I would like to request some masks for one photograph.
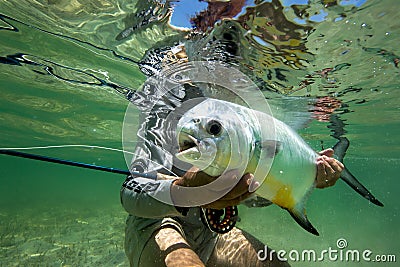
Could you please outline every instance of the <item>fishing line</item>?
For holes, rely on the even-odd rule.
[[[6,19],[19,23],[23,25],[45,33],[51,35],[59,37],[59,38],[71,41],[76,44],[84,48],[83,44],[87,45],[90,47],[92,47],[101,51],[111,52],[114,56],[123,60],[129,61],[137,65],[139,62],[126,56],[119,55],[115,50],[108,48],[102,47],[98,45],[96,45],[87,41],[84,41],[77,38],[49,31],[33,25],[27,23],[12,17],[8,16],[4,14],[0,13],[0,20],[6,24],[12,27],[13,28],[8,28],[0,27],[0,30],[4,29],[16,32],[20,31],[19,30],[19,29],[7,21]],[[109,57],[105,55],[108,59],[115,61],[115,59]],[[100,54],[92,50],[88,49],[88,50],[98,54]]]
[[[94,149],[94,148],[126,153],[133,155],[136,155],[136,153],[130,152],[125,150],[107,147],[91,145],[82,145],[76,144],[74,145],[56,145],[48,146],[26,147],[0,148],[0,154],[18,157],[59,164],[77,167],[96,170],[100,171],[120,174],[127,175],[131,175],[146,178],[154,179],[156,180],[160,178],[157,174],[143,173],[133,171],[117,169],[117,168],[102,166],[68,160],[40,155],[22,152],[15,150],[27,150],[42,149],[57,148],[80,147]],[[149,160],[163,168],[166,168],[159,164],[149,159]],[[168,170],[168,172],[177,177],[178,175]]]

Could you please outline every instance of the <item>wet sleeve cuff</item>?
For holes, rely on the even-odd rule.
[[[124,208],[129,214],[146,218],[158,218],[178,216],[182,216],[182,213],[179,212],[173,204],[171,197],[171,188],[173,180],[153,180],[145,178],[134,178],[130,183],[130,187],[124,186],[121,192],[121,201]]]
[[[143,184],[143,191],[147,193],[146,194],[155,199],[166,204],[171,205],[173,206],[173,202],[171,196],[171,187],[174,180],[155,180],[149,181],[149,179],[143,178],[137,178],[135,179],[139,184]]]

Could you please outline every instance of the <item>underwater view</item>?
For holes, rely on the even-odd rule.
[[[181,62],[220,62],[234,66],[253,81],[271,107],[271,112],[294,128],[315,151],[331,147],[343,136],[351,142],[343,161],[346,166],[354,175],[384,206],[380,207],[364,199],[340,179],[333,187],[314,190],[307,203],[307,215],[321,236],[315,236],[302,229],[286,212],[276,205],[265,207],[238,206],[240,220],[235,225],[277,250],[284,250],[290,266],[397,266],[400,259],[400,210],[397,198],[400,194],[400,82],[400,13],[398,0],[213,0],[206,1],[187,0],[178,1],[138,0],[0,0],[0,151],[6,149],[128,171],[127,141],[135,144],[135,131],[131,140],[123,136],[128,112],[134,129],[139,128],[140,107],[135,107],[132,95],[142,90],[147,79],[162,69]],[[1,153],[0,161],[0,266],[130,266],[124,251],[125,222],[128,214],[121,205],[119,189],[127,176],[12,156]]]

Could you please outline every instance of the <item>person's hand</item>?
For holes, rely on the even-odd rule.
[[[174,185],[189,187],[196,187],[200,186],[205,185],[211,182],[222,178],[221,184],[237,183],[229,192],[224,195],[219,199],[211,203],[207,204],[202,207],[206,208],[217,209],[222,209],[228,206],[234,206],[239,204],[243,200],[249,197],[253,192],[252,188],[258,187],[258,182],[254,182],[254,176],[251,174],[246,174],[241,177],[238,182],[235,172],[229,172],[222,177],[212,177],[201,171],[197,168],[193,167],[182,177],[174,181]]]
[[[244,200],[254,193],[254,190],[249,190],[252,188],[257,188],[259,183],[254,181],[254,176],[251,174],[244,174],[235,186],[226,194],[221,198],[209,204],[203,206],[204,208],[217,209],[222,209],[229,206],[235,206],[240,204],[240,202]]]
[[[324,188],[328,187],[333,186],[340,177],[341,173],[344,168],[343,164],[337,160],[333,158],[334,153],[333,149],[327,149],[319,152],[320,156],[317,159],[317,165],[316,188]]]
[[[179,186],[188,187],[197,187],[205,185],[213,181],[219,177],[216,177],[210,176],[205,173],[201,171],[197,167],[193,167],[187,171],[182,177],[174,181],[174,184]]]

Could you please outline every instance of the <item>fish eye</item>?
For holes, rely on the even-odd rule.
[[[207,123],[206,129],[208,133],[215,136],[220,134],[222,130],[222,126],[221,123],[215,120],[212,120]]]

